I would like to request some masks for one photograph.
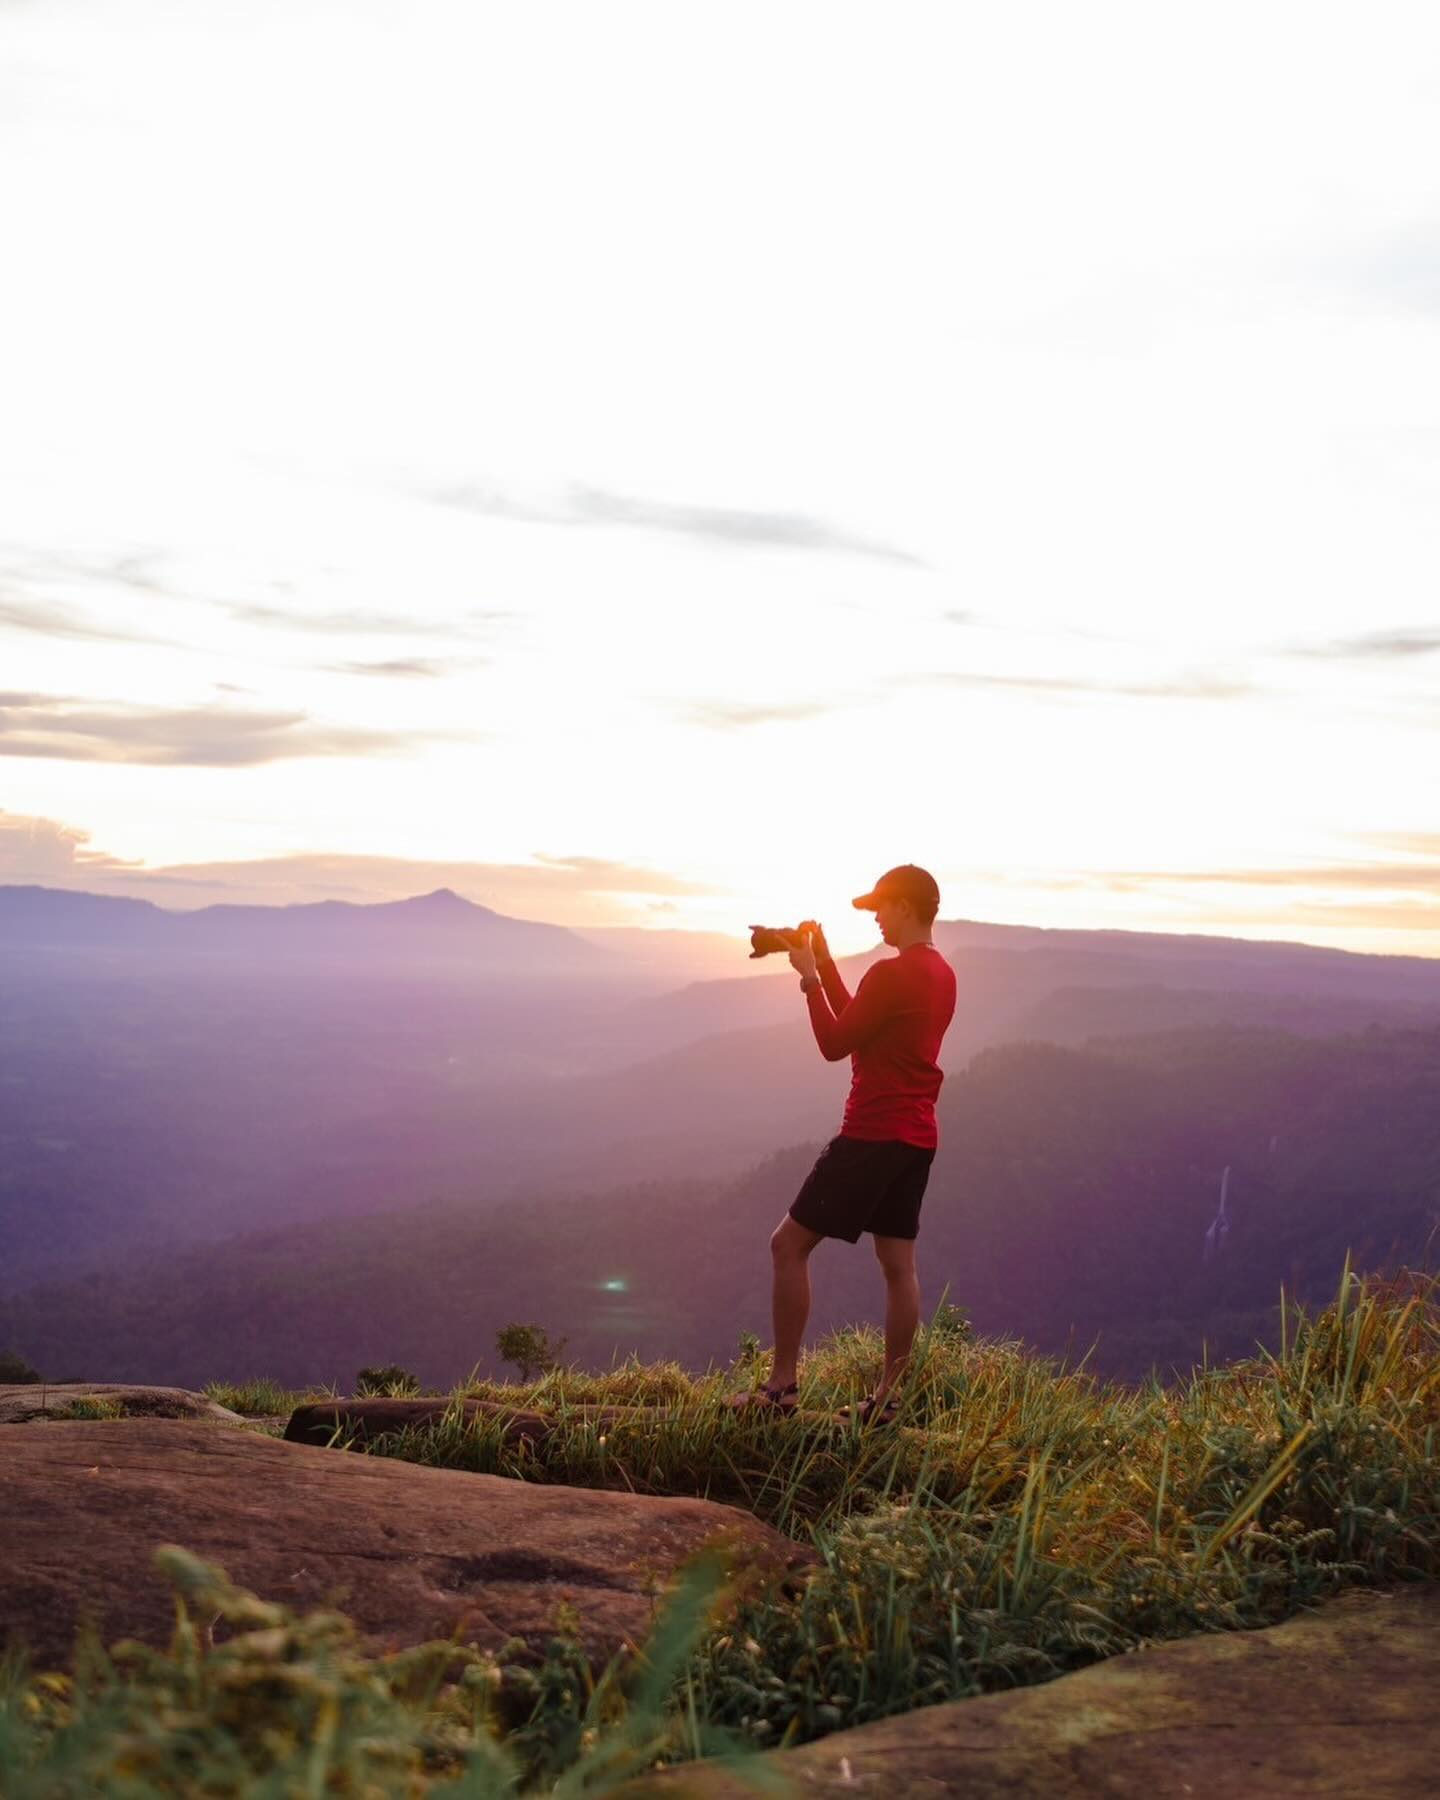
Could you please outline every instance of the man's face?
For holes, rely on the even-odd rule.
[[[894,935],[902,926],[909,914],[910,910],[908,901],[891,897],[882,897],[876,907],[877,926],[883,939],[886,943],[893,941]]]

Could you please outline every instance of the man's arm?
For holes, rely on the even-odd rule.
[[[822,957],[817,954],[817,971],[823,984],[825,996],[837,1018],[851,1003],[851,996],[846,987],[834,961],[828,954]]]
[[[815,958],[817,971],[824,985],[825,994],[834,1013],[838,1016],[851,1004],[851,998],[830,952],[821,926],[816,921],[806,920],[799,929],[809,932],[808,941]]]
[[[806,996],[812,1028],[822,1054],[827,1061],[837,1061],[852,1053],[875,1035],[894,1014],[889,983],[883,972],[889,967],[889,963],[877,963],[865,971],[854,997],[837,1015],[831,1009],[823,983],[809,987]]]

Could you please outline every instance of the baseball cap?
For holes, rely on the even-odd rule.
[[[919,911],[938,907],[940,895],[938,885],[929,872],[915,865],[902,865],[888,871],[880,877],[871,891],[855,898],[852,903],[856,909],[875,910],[880,902],[886,899],[905,898],[911,900]]]

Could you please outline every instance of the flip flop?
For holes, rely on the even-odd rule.
[[[878,1400],[874,1393],[869,1393],[855,1406],[846,1405],[840,1408],[837,1416],[846,1423],[856,1418],[864,1425],[876,1420],[883,1423],[893,1422],[898,1410],[898,1400],[892,1395],[887,1395],[883,1401]]]
[[[753,1408],[789,1414],[798,1410],[798,1381],[781,1390],[766,1386],[749,1393],[731,1397],[727,1403],[733,1410],[739,1411]],[[795,1400],[787,1403],[787,1396],[797,1396]]]

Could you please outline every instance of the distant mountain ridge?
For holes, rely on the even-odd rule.
[[[593,974],[618,973],[621,966],[616,956],[566,927],[510,917],[463,898],[447,888],[393,902],[355,903],[331,900],[274,906],[217,904],[191,910],[161,908],[153,901],[34,886],[0,886],[0,943],[7,947],[174,950],[248,954],[344,956],[387,951],[410,958],[446,957],[495,962],[509,954],[534,952],[548,968],[560,966]]]
[[[765,1022],[771,1008],[748,1013],[765,983],[756,976],[788,970],[781,956],[754,963],[739,952],[745,935],[636,927],[575,928],[504,915],[445,888],[395,901],[353,902],[330,900],[272,905],[219,903],[191,909],[161,907],[155,901],[32,884],[0,884],[0,948],[174,951],[319,957],[387,955],[406,962],[444,960],[511,973],[518,967],[623,979],[642,964],[654,981],[668,974],[681,984],[672,994],[650,1000],[657,1009],[697,999],[696,988],[710,987],[703,1010],[718,1030]],[[1440,1005],[1440,958],[1382,955],[1276,940],[1252,940],[1209,934],[1042,927],[942,918],[932,927],[937,947],[952,960],[978,952],[1028,959],[1031,972],[1047,966],[1051,985],[1111,985],[1087,979],[1098,956],[1120,974],[1125,963],[1139,980],[1141,962],[1182,965],[1193,987],[1309,991]],[[866,968],[888,953],[879,943],[872,949],[836,959],[851,988]]]

